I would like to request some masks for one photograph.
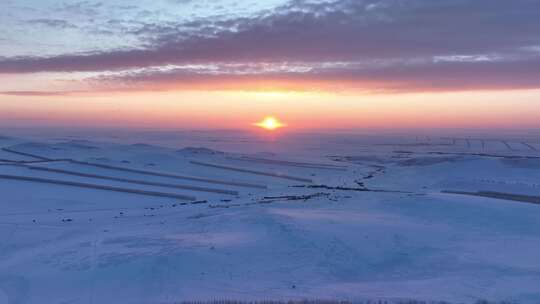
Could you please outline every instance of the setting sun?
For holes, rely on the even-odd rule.
[[[256,126],[272,131],[287,126],[274,117],[270,116],[266,117],[261,121],[253,124]]]

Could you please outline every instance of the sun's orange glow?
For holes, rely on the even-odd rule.
[[[267,130],[271,131],[287,126],[274,117],[270,116],[266,117],[261,121],[256,123],[254,123],[254,125]]]
[[[540,111],[537,110],[540,90],[490,91],[439,93],[382,94],[372,95],[340,94],[329,92],[310,92],[258,93],[243,91],[200,91],[142,92],[95,94],[56,96],[16,96],[0,95],[0,128],[7,126],[28,127],[44,126],[103,127],[175,129],[248,129],[260,128],[260,134],[275,135],[285,130],[289,133],[305,131],[324,130],[411,128],[473,128],[484,129],[507,128],[540,128]],[[273,116],[276,122],[266,122],[265,116]],[[0,74],[0,83],[4,80]],[[76,97],[77,102],[71,102]]]

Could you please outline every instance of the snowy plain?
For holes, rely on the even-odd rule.
[[[540,205],[534,202],[540,197],[540,141],[538,137],[508,136],[503,138],[399,135],[309,134],[269,136],[229,132],[192,132],[135,135],[80,135],[40,137],[1,134],[0,143],[0,303],[174,303],[186,300],[299,300],[303,299],[370,300],[416,300],[470,303],[480,300],[540,303]]]

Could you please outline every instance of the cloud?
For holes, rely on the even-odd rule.
[[[87,1],[81,1],[69,3],[63,3],[57,10],[72,14],[87,16],[94,16],[99,15],[99,10],[104,7],[104,2],[97,2],[91,1],[85,0]]]
[[[69,21],[58,19],[33,19],[26,21],[27,23],[47,26],[55,28],[64,29],[70,29],[77,28],[77,26],[68,22]]]
[[[69,95],[74,93],[76,92],[55,91],[0,91],[0,95],[13,96],[26,96],[30,97],[34,96],[38,97],[49,96],[64,96]]]
[[[324,1],[292,0],[287,4],[251,17],[206,19],[198,19],[187,22],[147,23],[130,30],[130,34],[138,35],[146,40],[144,46],[138,49],[119,49],[45,57],[22,57],[0,58],[0,73],[68,72],[85,71],[125,71],[135,69],[151,69],[138,75],[125,73],[116,77],[103,77],[101,81],[115,81],[137,83],[155,83],[156,87],[167,84],[212,82],[216,79],[229,79],[237,82],[246,78],[277,81],[293,79],[298,82],[325,81],[331,83],[374,83],[390,89],[413,86],[447,89],[471,87],[538,87],[537,81],[527,77],[538,77],[527,66],[536,67],[538,63],[540,16],[540,2],[536,0],[408,0],[330,0]],[[276,73],[242,74],[229,67],[226,73],[218,75],[195,70],[157,71],[151,67],[178,65],[246,65],[263,62],[271,66],[301,63],[310,70],[302,73],[287,71]],[[90,3],[83,1],[67,7],[73,11],[94,11],[101,7],[101,3]],[[327,63],[349,63],[349,65],[322,69],[317,67]],[[367,63],[374,63],[370,68],[358,67]],[[467,58],[489,58],[472,62]]]
[[[218,65],[170,68],[166,70],[158,69],[144,69],[131,72],[125,72],[94,78],[91,81],[98,90],[168,90],[191,89],[216,90],[270,90],[315,91],[319,90],[332,91],[360,91],[372,93],[383,92],[449,91],[464,90],[525,89],[540,88],[540,57],[525,60],[499,61],[469,59],[408,62],[409,61],[383,63],[375,62],[370,64],[360,63],[326,63],[315,65],[308,63],[289,64],[276,66],[270,64],[246,65]]]

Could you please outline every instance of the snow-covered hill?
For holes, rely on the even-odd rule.
[[[175,145],[146,144],[136,137],[133,142],[83,138],[36,140],[1,136],[0,144],[0,303],[173,303],[184,300],[236,299],[241,300],[282,300],[310,298],[349,300],[376,299],[392,300],[405,299],[470,302],[480,299],[526,303],[540,303],[540,205],[533,203],[540,195],[540,152],[531,147],[540,147],[537,143],[520,144],[523,140],[474,141],[446,138],[385,137],[301,136],[280,140],[260,141],[244,136],[207,135],[182,137]]]

